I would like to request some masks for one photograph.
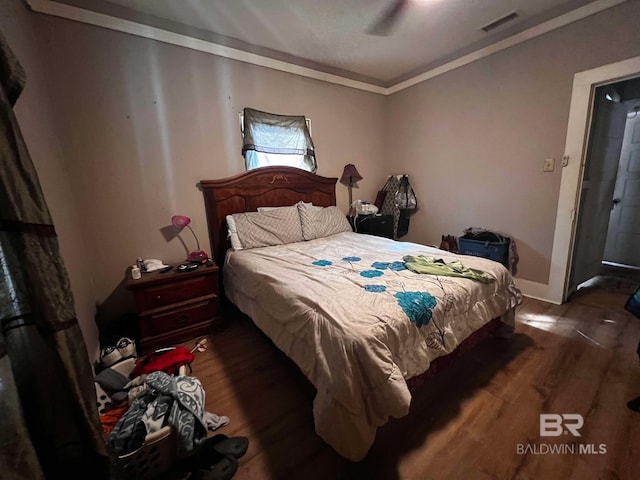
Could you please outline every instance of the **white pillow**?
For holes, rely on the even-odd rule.
[[[248,212],[231,215],[235,234],[242,249],[253,248],[299,242],[304,240],[297,206],[293,206],[260,212]],[[233,246],[233,238],[230,227],[230,238]]]
[[[230,241],[233,250],[235,251],[244,249],[238,236],[235,221],[232,215],[227,215],[226,218],[228,229],[228,237]]]
[[[351,232],[352,229],[344,213],[337,206],[322,207],[305,204],[299,201],[298,207],[304,240],[312,240],[317,238],[321,238],[343,232]]]

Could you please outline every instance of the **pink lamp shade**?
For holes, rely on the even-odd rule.
[[[192,220],[188,217],[183,215],[173,215],[171,219],[171,223],[176,227],[181,229],[189,225],[191,221]]]
[[[180,229],[189,228],[194,237],[196,241],[197,249],[189,253],[187,259],[189,261],[199,263],[206,263],[209,258],[207,253],[200,249],[199,241],[193,230],[190,226],[191,219],[189,217],[182,215],[174,215],[171,219],[172,225]]]

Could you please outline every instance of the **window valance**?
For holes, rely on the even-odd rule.
[[[247,170],[268,164],[291,164],[292,159],[297,158],[298,167],[313,172],[317,170],[314,147],[305,116],[294,116],[273,114],[245,107],[243,111],[243,146],[242,153],[245,158]],[[279,160],[277,156],[282,156]]]

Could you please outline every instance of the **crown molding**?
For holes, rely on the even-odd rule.
[[[301,76],[379,94],[386,95],[387,88],[383,87],[283,61],[229,47],[177,33],[112,16],[49,0],[25,0],[34,12],[46,14],[125,33],[214,55]]]
[[[283,61],[225,46],[215,43],[105,14],[50,0],[25,0],[33,12],[50,15],[125,33],[165,43],[183,47],[242,62],[373,93],[388,96],[488,56],[625,2],[628,0],[597,0],[488,46],[388,87],[383,87]]]
[[[505,39],[449,62],[391,86],[387,88],[386,94],[389,95],[408,88],[445,73],[514,46],[572,23],[627,1],[628,0],[598,0],[518,33]]]

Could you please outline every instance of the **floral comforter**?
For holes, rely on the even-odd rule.
[[[481,258],[455,255],[432,247],[353,233],[342,233],[325,238],[292,244],[229,252],[223,271],[226,295],[284,352],[294,361],[316,388],[314,415],[316,432],[341,455],[355,461],[362,459],[374,441],[376,429],[391,417],[402,417],[408,413],[411,397],[405,380],[427,371],[431,361],[454,350],[464,339],[494,318],[501,317],[505,323],[513,325],[514,310],[522,298],[510,274],[501,264]],[[464,266],[485,272],[496,280],[486,284],[472,279],[414,273],[406,268],[402,258],[407,255],[424,255],[448,261],[460,260]]]

